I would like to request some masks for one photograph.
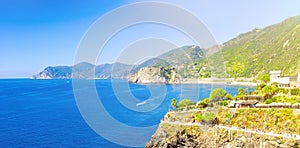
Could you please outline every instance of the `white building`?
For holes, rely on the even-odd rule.
[[[280,86],[281,88],[286,87],[290,87],[290,77],[287,77],[281,76],[281,71],[270,71],[270,83],[277,83],[279,88]],[[298,82],[300,79],[299,74],[298,76]]]
[[[270,71],[270,83],[275,83],[273,82],[277,83],[279,88],[296,87],[300,87],[300,74],[299,72],[298,76],[281,76],[281,71]]]
[[[270,71],[269,75],[270,73],[270,81],[271,83],[277,81],[278,77],[282,76],[281,75],[281,71]]]

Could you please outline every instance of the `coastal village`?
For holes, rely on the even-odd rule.
[[[245,95],[242,99],[237,101],[233,100],[232,100],[228,106],[230,108],[253,107],[258,108],[300,108],[300,102],[294,103],[293,104],[289,102],[274,102],[267,104],[262,102],[263,96],[261,95],[255,94],[253,95]],[[283,92],[275,93],[277,92],[272,92],[272,97],[276,96],[280,96],[291,97],[291,90],[296,89],[300,87],[300,74],[297,75],[299,76],[283,76],[281,75],[281,71],[270,71],[269,76],[270,77],[269,81],[266,85],[273,86],[278,89],[286,90],[287,93],[285,95]]]

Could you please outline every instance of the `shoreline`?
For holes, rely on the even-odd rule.
[[[145,85],[158,84],[169,84],[173,85],[188,84],[210,84],[221,85],[238,86],[248,86],[255,87],[259,84],[258,83],[250,82],[246,82],[230,81],[226,81],[216,80],[208,79],[206,80],[184,80],[179,82],[165,83],[136,83],[130,82],[128,83],[139,84]],[[71,80],[75,78],[59,78],[53,79],[55,78],[47,79],[41,79],[23,78],[19,78],[21,79],[38,80],[68,80],[66,79]],[[74,79],[92,80],[110,80],[113,78],[92,78],[86,79],[80,78],[76,78]],[[127,80],[128,82],[128,79],[119,79],[122,80]],[[16,78],[11,78],[14,79]]]
[[[204,81],[199,80],[195,81],[184,81],[180,82],[170,83],[168,84],[209,84],[224,85],[239,86],[252,86],[254,87],[258,85],[258,83],[250,82],[238,82],[234,81],[230,82],[216,81]]]

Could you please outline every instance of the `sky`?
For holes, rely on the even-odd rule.
[[[81,40],[92,25],[98,20],[107,14],[124,5],[148,1],[122,0],[88,0],[83,2],[70,0],[61,1],[57,0],[0,0],[0,78],[28,78],[41,71],[48,66],[69,65],[73,65],[76,52]],[[235,0],[188,0],[184,1],[180,0],[164,0],[164,1],[182,8],[194,15],[204,24],[213,36],[217,43],[221,44],[235,37],[240,34],[251,30],[255,28],[262,28],[279,22],[291,16],[300,15],[300,1],[296,0],[281,1],[277,0],[247,0],[243,1]],[[144,52],[159,47],[153,46],[140,52],[153,57],[164,49],[193,44],[193,42],[183,33],[173,28],[155,24],[140,24],[123,29],[113,36],[103,49],[96,64],[116,62],[119,58],[119,61],[130,62],[128,59],[124,61],[121,57],[126,57],[131,47],[138,48],[140,44],[147,45],[155,44],[164,41],[166,44],[159,49],[152,53]],[[132,60],[133,63],[138,60]],[[155,2],[163,2],[158,0]]]

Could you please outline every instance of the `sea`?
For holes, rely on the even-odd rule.
[[[86,106],[81,107],[75,92],[73,79],[42,80],[24,79],[0,79],[0,148],[53,147],[86,147],[115,148],[134,147],[129,143],[117,141],[136,134],[130,130],[112,130],[101,134],[105,127],[114,127],[114,123],[109,121],[105,118],[100,118],[101,124],[97,127],[91,127],[86,116],[81,115],[83,111],[93,107],[96,104],[89,104],[89,99],[86,99]],[[127,83],[126,80],[109,80],[81,80],[82,84],[78,89],[94,90],[98,96],[98,100],[103,106],[106,114],[119,123],[132,127],[141,128],[150,126],[157,127],[160,121],[168,110],[172,109],[170,103],[172,98],[179,100],[186,98],[196,101],[209,97],[210,91],[215,88],[223,88],[232,95],[236,95],[240,87],[246,88],[243,86],[233,86],[206,84],[158,85],[160,84],[144,85]],[[153,129],[142,135],[137,133],[132,140],[138,143],[145,143],[150,140],[155,131]],[[86,81],[91,82],[95,87],[86,86]],[[97,116],[96,112],[88,112],[88,114],[94,114],[95,118],[101,115]],[[131,103],[126,107],[126,101]],[[143,144],[136,147],[143,147]],[[85,99],[83,94],[81,98]],[[92,126],[97,126],[97,123]],[[116,137],[117,140],[112,139]]]

